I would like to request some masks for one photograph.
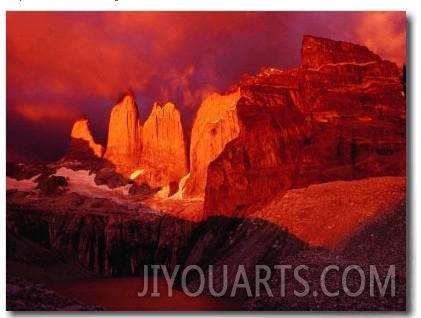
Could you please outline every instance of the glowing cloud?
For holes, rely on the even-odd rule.
[[[64,106],[58,105],[41,105],[25,104],[16,107],[16,112],[20,115],[31,121],[38,122],[46,119],[51,120],[67,120],[70,118],[75,118],[79,116],[78,112],[70,108]]]
[[[372,50],[380,55],[383,59],[387,59],[395,62],[399,65],[406,63],[406,17],[405,12],[366,12],[361,15],[360,23],[356,23],[356,33],[357,37],[356,41],[368,47]]]
[[[187,134],[197,109],[207,94],[213,92],[222,93],[231,85],[237,83],[245,73],[254,75],[263,67],[288,68],[299,66],[302,35],[309,34],[366,45],[382,57],[402,64],[405,60],[405,38],[406,18],[404,12],[6,12],[6,89],[8,121],[13,119],[14,125],[7,125],[7,138],[14,140],[9,144],[19,145],[21,141],[33,138],[28,132],[36,130],[43,119],[58,119],[69,127],[80,114],[86,116],[91,120],[93,132],[103,134],[98,140],[104,143],[111,109],[116,99],[121,93],[130,89],[134,92],[142,119],[146,117],[155,101],[161,103],[172,102],[180,109]],[[58,134],[52,127],[48,127],[59,143],[67,144],[68,134]],[[43,146],[33,143],[33,152],[38,155],[46,153]],[[19,122],[18,118],[25,118],[26,122]],[[49,154],[58,150],[50,149]]]

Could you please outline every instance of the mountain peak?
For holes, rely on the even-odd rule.
[[[151,171],[149,174],[149,180],[144,180],[149,184],[153,186],[162,186],[167,185],[172,181],[178,181],[188,173],[188,161],[187,161],[185,140],[179,112],[173,103],[168,102],[164,106],[160,106],[158,103],[154,103],[151,113],[144,124],[143,131],[143,141],[142,166]]]
[[[72,127],[71,136],[71,137],[76,138],[81,138],[85,139],[89,137],[91,137],[90,131],[89,122],[87,118],[81,117],[75,121]]]
[[[234,89],[231,94],[223,95],[215,93],[208,95],[202,103],[197,113],[192,130],[190,149],[190,176],[186,184],[186,196],[193,197],[203,197],[205,190],[209,163],[216,159],[223,150],[228,142],[238,137],[240,130],[237,114],[237,104],[242,96],[240,89]]]
[[[175,105],[171,102],[167,102],[164,106],[162,106],[157,102],[155,102],[152,108],[151,115],[153,114],[166,112],[167,113],[175,112],[179,112]]]
[[[119,98],[116,104],[113,109],[114,112],[114,109],[119,108],[123,110],[121,111],[127,111],[134,112],[138,113],[138,110],[133,93],[129,92],[127,92]]]
[[[175,110],[176,109],[175,105],[171,102],[167,102],[163,107],[163,109],[165,109],[169,111]]]
[[[140,162],[140,156],[142,149],[142,127],[140,123],[138,109],[133,94],[129,92],[121,97],[113,108],[111,113],[109,125],[107,148],[104,157],[123,170],[128,171],[139,166]]]
[[[120,95],[121,96],[117,99],[116,104],[120,103],[121,102],[126,98],[129,97],[133,99],[134,99],[134,95],[133,91],[129,90],[126,91]]]
[[[70,144],[66,156],[67,158],[71,158],[82,159],[93,155],[100,158],[102,157],[104,150],[103,146],[99,144],[95,143],[91,133],[90,128],[89,122],[87,118],[81,118],[76,120],[72,127]]]
[[[301,53],[302,59],[302,67],[309,69],[319,69],[321,66],[329,64],[354,63],[361,64],[381,61],[381,58],[376,54],[371,51],[365,46],[342,41],[338,41],[321,37],[310,35],[304,35],[303,38]]]

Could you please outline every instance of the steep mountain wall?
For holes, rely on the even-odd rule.
[[[140,123],[138,109],[132,94],[125,94],[117,103],[113,108],[111,113],[109,125],[107,146],[104,158],[116,166],[120,171],[128,173],[139,167],[141,161],[142,143],[142,127]]]
[[[203,197],[207,178],[207,171],[209,163],[213,161],[223,150],[226,144],[238,136],[240,129],[237,116],[237,104],[241,96],[239,91],[227,95],[211,94],[202,103],[196,115],[192,130],[190,150],[190,176],[186,184],[186,190],[185,195],[191,197]]]
[[[378,56],[361,46],[319,38],[306,36],[303,41],[303,67],[290,70],[263,69],[256,77],[245,77],[239,85],[241,96],[236,108],[240,130],[239,137],[227,144],[222,153],[208,167],[205,201],[205,215],[242,216],[265,205],[278,194],[290,189],[336,180],[354,180],[374,176],[405,175],[406,111],[398,67],[393,63],[381,60]],[[339,56],[326,54],[338,51]]]
[[[143,171],[138,177],[154,187],[159,186],[166,186],[172,181],[178,181],[188,173],[188,164],[184,134],[182,126],[179,112],[171,102],[161,106],[155,103],[150,114],[143,127],[143,148],[141,164]]]

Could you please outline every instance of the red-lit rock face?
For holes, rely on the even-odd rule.
[[[381,61],[381,58],[366,47],[346,42],[332,40],[308,35],[303,36],[302,48],[301,52],[302,56],[301,67],[309,69],[318,69],[323,66],[331,64],[336,65],[343,63],[347,64],[350,63],[362,63],[377,62]]]
[[[372,176],[405,175],[405,99],[401,91],[398,67],[393,63],[381,60],[366,48],[356,45],[308,36],[304,37],[302,55],[303,67],[285,71],[265,69],[255,77],[245,77],[239,85],[242,97],[237,105],[237,113],[240,129],[239,137],[228,144],[220,155],[209,165],[205,199],[205,215],[243,216],[252,207],[257,208],[267,203],[277,194],[292,188],[301,188],[312,184],[338,180],[354,180]]]
[[[258,206],[266,204],[276,195],[289,189],[305,187],[310,184],[339,180],[351,180],[384,175],[401,175],[405,173],[405,101],[399,79],[400,71],[394,63],[381,60],[379,56],[362,46],[315,37],[305,36],[302,44],[302,67],[283,71],[271,68],[264,69],[255,77],[246,76],[225,95],[213,94],[206,98],[199,109],[192,129],[190,151],[190,169],[186,155],[186,148],[179,112],[171,102],[164,106],[154,105],[151,114],[142,128],[134,99],[131,94],[125,95],[113,108],[110,120],[107,149],[104,158],[115,165],[118,173],[139,183],[145,182],[154,187],[161,187],[177,181],[190,172],[186,185],[185,197],[202,197],[206,194],[205,210],[207,215],[220,214],[231,216],[241,216],[250,205]],[[74,127],[73,139],[86,140],[87,147],[98,157],[102,154],[100,147],[94,143],[86,124],[81,123]],[[74,146],[69,153],[76,153]]]
[[[70,143],[66,155],[66,159],[73,159],[84,160],[89,159],[89,157],[95,156],[99,158],[103,157],[104,150],[103,146],[99,144],[95,143],[90,130],[88,120],[84,118],[81,118],[74,123],[71,133]]]
[[[104,158],[116,165],[121,171],[130,171],[139,167],[141,159],[142,145],[142,128],[139,119],[138,109],[133,96],[130,94],[126,94],[113,108],[110,119],[106,152]]]
[[[193,197],[203,197],[206,183],[208,166],[222,151],[227,143],[237,137],[240,131],[237,115],[237,104],[241,96],[239,91],[226,95],[212,94],[205,99],[198,110],[194,123],[191,136],[190,157],[190,176],[187,182],[185,195]]]
[[[143,148],[141,165],[144,172],[138,177],[154,187],[167,185],[172,181],[178,181],[188,173],[188,166],[183,129],[181,123],[179,112],[172,103],[168,103],[162,107],[157,104],[154,105],[150,115],[144,124],[143,129]]]

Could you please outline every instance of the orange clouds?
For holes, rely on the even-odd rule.
[[[115,98],[120,92],[126,90],[128,85],[135,89],[143,88],[152,71],[152,65],[139,58],[131,47],[131,43],[119,43],[119,38],[110,38],[103,29],[97,15],[89,13],[43,12],[7,12],[7,43],[8,77],[21,79],[30,82],[42,82],[46,85],[45,90],[65,86],[67,91],[76,89],[80,92],[88,92],[93,95]]]
[[[79,117],[81,114],[74,109],[68,107],[57,105],[44,105],[46,104],[39,105],[29,104],[26,104],[15,107],[15,112],[27,119],[36,122],[44,120],[48,120],[59,121],[73,119]]]
[[[175,91],[167,86],[173,84],[176,77],[166,75],[179,72],[181,81],[185,79],[185,70],[193,65],[196,73],[190,75],[189,81],[194,81],[199,73],[200,84],[179,85],[190,90],[186,94],[200,96],[194,90],[202,91],[210,86],[222,90],[240,78],[243,73],[254,73],[264,66],[278,67],[298,65],[299,47],[303,33],[312,33],[340,40],[347,40],[366,45],[384,58],[401,63],[405,60],[405,13],[399,12],[329,13],[289,12],[8,12],[6,16],[7,24],[7,77],[9,83],[25,84],[29,92],[50,91],[54,94],[67,95],[72,92],[105,98],[111,100],[129,88],[145,95],[150,95],[149,99],[162,99],[168,96],[159,96],[160,92]],[[186,98],[194,107],[201,103],[195,99]],[[159,78],[167,78],[169,82],[159,82]],[[205,78],[209,74],[215,75],[206,82]]]
[[[245,73],[255,75],[262,67],[289,68],[299,66],[302,34],[311,34],[365,45],[385,59],[390,59],[400,64],[405,60],[405,13],[401,12],[54,12],[10,12],[6,12],[6,102],[8,118],[7,139],[13,138],[13,145],[31,139],[45,120],[58,121],[60,125],[44,127],[46,136],[54,135],[58,145],[68,142],[68,131],[57,132],[58,127],[70,127],[74,120],[82,114],[90,119],[101,141],[105,142],[110,110],[117,97],[130,88],[135,94],[142,118],[148,115],[154,102],[174,102],[180,110],[187,131],[191,125],[197,108],[209,92],[224,92],[229,86],[238,82]],[[51,146],[50,139],[43,144],[40,136],[40,144],[30,143],[34,153],[43,157],[46,145]]]
[[[383,59],[387,59],[395,62],[399,65],[406,63],[406,16],[405,12],[366,12],[361,14],[358,19],[358,23],[355,23],[356,29],[357,41],[362,44],[368,47],[372,50],[380,55]]]

